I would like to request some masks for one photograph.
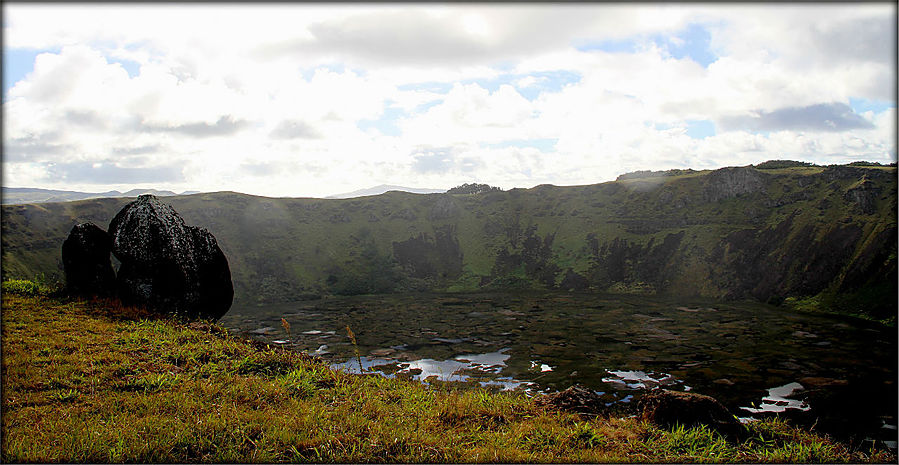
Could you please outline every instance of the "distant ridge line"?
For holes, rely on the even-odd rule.
[[[201,193],[197,191],[186,191],[179,194],[171,191],[152,189],[133,189],[126,192],[121,192],[116,190],[99,193],[33,188],[22,188],[2,187],[2,205],[62,202],[92,199],[98,198],[134,197],[144,194],[151,194],[162,197],[166,196],[189,195]]]
[[[391,191],[397,191],[420,194],[445,193],[446,189],[413,188],[394,185],[382,185],[384,184],[376,186],[345,193],[335,194],[324,198],[329,199],[343,199],[367,196],[378,195]]]

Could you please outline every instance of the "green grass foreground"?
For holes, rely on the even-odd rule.
[[[885,451],[851,451],[841,444],[776,420],[749,424],[753,438],[737,443],[704,428],[663,429],[634,418],[588,418],[543,408],[521,393],[496,393],[475,389],[460,390],[429,388],[419,383],[336,372],[305,354],[270,349],[235,338],[218,326],[188,325],[165,319],[154,319],[110,301],[67,300],[5,286],[2,301],[2,461],[7,462],[601,462],[893,462],[896,458]]]

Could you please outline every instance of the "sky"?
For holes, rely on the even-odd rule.
[[[3,2],[3,132],[2,185],[96,192],[150,188],[176,191],[233,191],[275,197],[321,197],[383,184],[442,189],[474,181],[504,188],[600,183],[634,170],[711,169],[785,158],[824,164],[860,161],[896,162],[896,4],[889,4],[413,4],[22,4]]]

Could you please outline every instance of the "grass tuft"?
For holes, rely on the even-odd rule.
[[[30,280],[14,279],[12,280],[7,280],[2,282],[2,292],[5,294],[12,294],[24,296],[32,296],[45,295],[49,294],[52,290],[47,286]]]

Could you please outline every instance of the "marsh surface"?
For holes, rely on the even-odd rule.
[[[219,322],[228,328],[268,342],[310,352],[347,371],[375,371],[383,375],[414,378],[426,382],[447,381],[534,392],[563,390],[576,382],[603,394],[610,405],[630,403],[643,392],[658,386],[712,395],[745,418],[778,413],[816,426],[817,430],[859,441],[875,439],[895,448],[897,397],[896,376],[897,330],[853,318],[792,312],[785,309],[753,303],[666,300],[661,298],[543,293],[430,294],[342,297],[267,306],[234,308]],[[355,346],[348,337],[347,325],[355,335]],[[290,323],[289,337],[280,319]]]

